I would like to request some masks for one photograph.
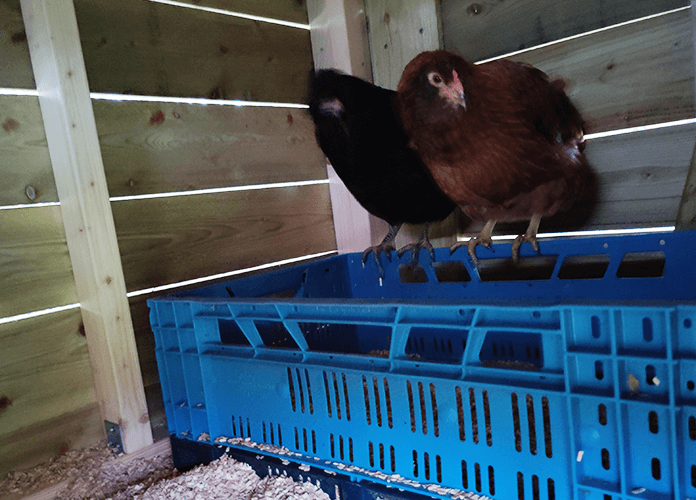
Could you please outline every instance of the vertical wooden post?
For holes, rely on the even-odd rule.
[[[75,14],[73,0],[20,0],[54,174],[61,206],[68,245],[85,327],[98,398],[104,419],[119,426],[124,452],[130,453],[151,444],[152,438],[130,312],[100,149]]]
[[[692,157],[690,168],[686,180],[675,225],[676,230],[691,230],[696,229],[696,149],[695,147]],[[694,66],[694,71],[696,71],[696,0],[692,0],[691,5],[690,14],[693,32],[694,56],[693,62]],[[696,78],[694,81],[694,94],[696,97]]]
[[[316,69],[336,68],[348,74],[372,81],[372,76],[365,14],[363,0],[307,0],[307,6],[311,30],[313,56]],[[338,252],[343,253],[362,251],[373,243],[380,241],[386,232],[381,230],[387,224],[371,215],[352,196],[330,165],[328,167],[330,190]]]

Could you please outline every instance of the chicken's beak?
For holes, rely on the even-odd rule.
[[[457,73],[453,69],[453,81],[449,86],[443,87],[440,93],[444,97],[450,100],[454,106],[460,106],[466,110],[466,100],[462,82],[459,79]]]

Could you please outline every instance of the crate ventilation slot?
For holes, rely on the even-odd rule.
[[[558,257],[559,256],[535,256],[529,257],[521,258],[517,264],[509,258],[480,259],[477,267],[482,282],[497,281],[528,281],[547,280],[551,279]]]
[[[506,369],[534,371],[543,368],[542,335],[536,333],[518,332],[488,331],[479,354],[479,359],[484,366]]]
[[[302,440],[300,441],[300,431],[296,426],[294,429],[295,447],[298,451],[304,449],[305,453],[310,451],[308,443],[308,434],[306,428],[301,429],[301,436]],[[312,453],[317,454],[317,449],[316,432],[313,430],[311,430],[311,449]],[[303,448],[300,446],[303,445]]]
[[[265,347],[274,348],[279,348],[299,350],[299,347],[282,322],[276,321],[268,321],[256,320],[254,324]]]
[[[288,366],[287,371],[288,385],[292,408],[295,412],[299,410],[302,413],[308,412],[313,415],[314,409],[312,389],[308,369],[303,369],[295,368],[294,371]]]
[[[410,412],[411,430],[414,433],[421,431],[423,435],[428,435],[429,428],[427,424],[429,415],[433,424],[430,431],[435,437],[439,437],[439,415],[437,405],[437,398],[434,384],[429,384],[429,398],[426,399],[426,387],[422,382],[418,382],[417,387],[417,395],[414,396],[414,385],[408,380],[406,384]],[[431,413],[427,412],[430,405]],[[418,400],[414,399],[417,396]],[[427,399],[429,399],[429,406]]]
[[[410,264],[400,264],[398,269],[399,271],[400,281],[403,283],[427,283],[429,280],[425,271],[421,265],[419,264],[408,263]]]
[[[405,352],[409,359],[452,364],[460,364],[467,343],[468,330],[462,330],[447,328],[419,327],[411,327],[406,345]]]
[[[218,323],[220,338],[220,342],[225,345],[244,346],[250,346],[251,344],[240,328],[235,320],[225,319],[218,319]]]
[[[558,278],[567,280],[578,279],[599,279],[603,278],[609,265],[610,255],[571,255],[565,257],[558,274]]]
[[[621,263],[618,268],[616,275],[620,278],[657,278],[663,276],[665,263],[665,252],[632,252],[626,253]]]

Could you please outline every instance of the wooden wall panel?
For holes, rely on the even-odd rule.
[[[692,23],[689,10],[676,13],[517,55],[511,59],[529,63],[551,75],[568,79],[568,94],[580,110],[588,123],[588,132],[604,131],[689,118],[695,115],[693,82],[694,76],[694,53],[692,39]]]
[[[131,291],[219,273],[283,259],[336,249],[327,184],[293,188],[274,189],[117,202],[112,204],[126,281],[127,289]]]
[[[315,140],[313,124],[306,110],[286,108],[262,108],[159,103],[119,102],[96,100],[94,106],[102,153],[111,196],[117,196],[302,180],[311,180],[327,178],[324,157]]]
[[[399,0],[369,0],[365,2],[369,29],[370,44],[374,81],[376,85],[395,90],[401,77],[405,65],[422,51],[435,50],[442,47],[442,33],[439,6],[439,2],[435,0],[419,0],[415,6],[413,2],[403,2]]]
[[[0,87],[35,89],[35,86],[29,52],[19,0],[0,0]]]
[[[3,177],[0,187],[0,206],[41,202],[54,202],[58,200],[54,177],[50,161],[43,122],[37,96],[0,96],[0,167]],[[27,186],[31,186],[35,193],[34,201],[27,197]]]
[[[110,196],[117,196],[266,183],[321,179],[326,177],[325,160],[315,141],[313,125],[306,111],[301,109],[261,108],[159,103],[103,101],[97,100],[93,102]],[[0,206],[38,202],[53,202],[58,200],[38,99],[30,96],[0,96],[0,167],[6,176],[0,186]],[[37,196],[32,201],[25,195],[28,184],[34,188]]]
[[[308,78],[312,63],[309,31],[139,0],[124,0],[117,2],[105,0],[76,0],[75,5],[90,89],[94,92],[216,98],[280,102],[301,102],[305,98]]]
[[[14,315],[77,302],[77,294],[59,207],[35,207],[0,211],[0,301],[0,318]]]
[[[306,0],[178,0],[184,3],[188,3],[199,6],[209,7],[258,16],[304,24],[308,23]]]
[[[458,0],[442,0],[443,27],[445,46],[448,50],[458,52],[474,61],[500,55],[604,27],[689,5],[689,0],[613,0],[609,2],[602,0],[521,0],[478,0],[474,2],[462,2]]]
[[[0,343],[3,347],[0,351],[0,398],[7,398],[0,411],[0,474],[16,466],[34,464],[59,452],[93,443],[103,435],[103,427],[95,394],[86,340],[79,332],[81,317],[79,308],[8,324],[0,325]]]

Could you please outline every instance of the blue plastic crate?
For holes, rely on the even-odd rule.
[[[410,254],[386,264],[382,281],[372,260],[363,268],[356,253],[148,300],[170,433],[181,443],[235,437],[234,449],[246,450],[251,442],[285,448],[290,456],[269,448],[253,451],[352,479],[393,486],[404,490],[448,499],[454,488],[498,499],[696,499],[696,264],[693,257],[696,232],[545,241],[541,242],[542,257],[524,247],[519,267],[510,266],[510,245],[494,245],[495,254],[482,254],[478,273],[462,249],[449,257],[447,249],[437,249],[435,266],[424,253],[418,266],[409,265]],[[338,487],[327,492],[334,498],[341,494]]]

